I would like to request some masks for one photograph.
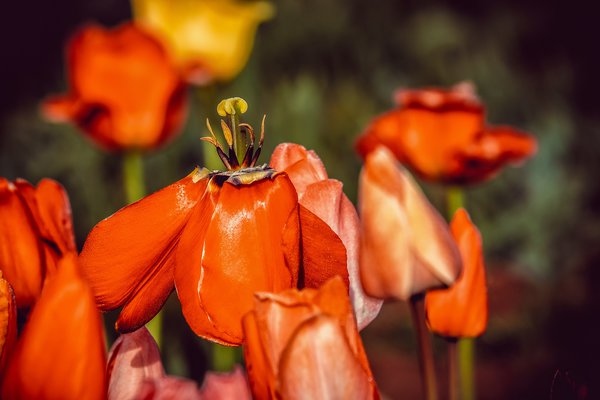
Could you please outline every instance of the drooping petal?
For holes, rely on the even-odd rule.
[[[211,216],[198,212],[192,216],[183,234],[177,251],[176,284],[184,315],[196,334],[226,344],[240,344],[242,339],[241,317],[252,308],[253,293],[257,291],[277,291],[296,286],[298,278],[298,265],[288,265],[291,258],[286,256],[287,249],[282,236],[291,215],[297,212],[297,196],[293,186],[285,174],[276,174],[271,178],[267,178],[248,184],[234,185],[226,181],[219,190],[215,182],[211,182],[214,190],[219,192],[218,199],[212,200],[215,208]]]
[[[47,282],[42,293],[31,314],[8,365],[2,388],[2,399],[104,399],[106,395],[105,378],[106,357],[102,323],[95,304],[93,294],[79,273],[76,254],[69,254],[60,261],[57,271]]]
[[[485,332],[488,317],[487,290],[481,238],[479,232],[464,209],[459,209],[456,213],[451,224],[452,233],[459,247],[464,266],[462,275],[458,278],[454,285],[447,289],[430,291],[426,295],[426,308],[428,325],[433,332],[448,337],[477,337]]]
[[[89,235],[80,256],[83,272],[93,288],[98,306],[101,310],[109,310],[126,305],[119,322],[119,329],[123,331],[135,330],[153,317],[160,308],[173,288],[174,252],[182,230],[199,199],[205,191],[207,180],[202,177],[202,173],[196,170],[181,180],[137,202],[125,207],[96,225]]]
[[[280,391],[282,398],[293,400],[298,399],[371,399],[376,398],[372,390],[370,378],[354,355],[346,339],[344,331],[333,317],[322,315],[318,315],[304,322],[297,330],[281,356],[280,365]]]
[[[247,380],[242,368],[238,364],[231,373],[224,373],[207,372],[200,392],[202,400],[220,400],[225,399],[248,400],[252,399]]]
[[[34,303],[40,293],[44,276],[44,252],[34,218],[25,201],[18,193],[16,186],[5,179],[0,177],[0,268],[6,280],[10,282],[14,290],[18,307],[27,307]]]
[[[420,191],[408,174],[400,169],[389,150],[380,146],[368,156],[360,177],[359,204],[362,226],[360,257],[361,278],[366,293],[379,298],[395,298],[406,301],[410,296],[432,288],[443,287],[452,284],[461,271],[461,261],[459,253],[446,224],[441,217]]]
[[[272,168],[278,171],[284,171],[287,173],[298,193],[300,199],[308,186],[313,183],[328,179],[328,176],[324,165],[316,153],[310,149],[310,151],[300,145],[292,143],[282,143],[277,146],[272,154],[269,164]]]
[[[17,339],[17,332],[16,313],[17,313],[15,296],[11,286],[2,276],[0,271],[0,382],[1,382],[8,361],[11,355]]]
[[[108,384],[108,400],[120,400],[137,399],[145,380],[165,377],[165,373],[161,362],[159,349],[151,334],[145,327],[141,328],[134,332],[120,335],[113,345],[109,353],[107,366]]]

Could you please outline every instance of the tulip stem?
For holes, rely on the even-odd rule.
[[[447,338],[448,358],[448,385],[449,394],[448,396],[449,400],[460,400],[459,367],[457,353],[457,338]]]
[[[458,364],[460,384],[460,391],[463,400],[473,400],[475,397],[475,387],[474,376],[475,352],[474,339],[470,338],[460,338],[457,343],[458,351]]]
[[[236,362],[237,356],[236,347],[224,346],[217,343],[212,343],[212,370],[219,372],[228,372],[232,370]]]
[[[410,299],[410,306],[412,318],[416,329],[420,363],[422,382],[426,400],[437,400],[438,396],[434,364],[433,353],[430,337],[426,326],[425,317],[424,299],[425,297],[423,293],[414,295]]]
[[[463,190],[459,187],[452,186],[447,189],[447,204],[448,220],[451,220],[456,211],[460,208],[463,207],[465,202]]]
[[[125,153],[123,157],[123,183],[127,204],[130,204],[144,197],[146,193],[144,177],[144,173],[142,152],[133,150]],[[162,332],[162,312],[159,312],[146,326],[154,338],[159,348],[161,348]]]

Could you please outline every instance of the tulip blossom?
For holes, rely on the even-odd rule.
[[[16,341],[17,332],[16,313],[16,305],[14,293],[8,281],[2,278],[2,274],[0,271],[0,382],[1,382],[4,371]]]
[[[277,398],[292,399],[371,399],[379,397],[357,329],[346,287],[339,277],[334,277],[318,289],[291,289],[278,293],[256,293],[254,310],[244,316],[243,325],[245,334],[244,351],[252,392],[256,399],[273,399]]]
[[[484,263],[482,249],[482,240],[479,232],[464,209],[459,209],[455,214],[451,224],[452,234],[459,247],[464,267],[462,274],[449,289],[429,291],[426,295],[425,302],[428,324],[431,331],[443,336],[455,338],[477,337],[485,332],[488,317],[487,292]]]
[[[56,273],[49,278],[38,301],[32,311],[10,359],[2,385],[2,399],[104,399],[106,395],[105,376],[106,357],[102,321],[96,308],[92,292],[79,273],[76,254],[68,254],[59,261]]]
[[[359,221],[357,211],[343,191],[343,183],[334,179],[329,179],[323,163],[313,150],[308,151],[301,145],[288,143],[278,145],[271,156],[270,166],[276,170],[286,172],[290,178],[298,194],[300,204],[305,207],[327,223],[340,238],[346,247],[347,255],[347,267],[350,284],[350,297],[360,330],[369,324],[378,314],[382,304],[382,300],[371,298],[365,295],[361,285],[358,267],[359,228]]]
[[[14,290],[18,307],[27,307],[33,304],[40,294],[45,277],[55,272],[57,260],[66,253],[76,251],[69,200],[65,191],[59,183],[50,179],[42,179],[36,188],[26,181],[18,178],[14,183],[0,177],[0,267],[5,279],[9,281]]]
[[[123,306],[116,328],[122,332],[135,330],[150,320],[159,310],[175,285],[186,321],[197,335],[222,344],[237,345],[242,341],[241,317],[253,307],[253,292],[262,291],[276,292],[293,287],[318,287],[333,275],[341,275],[347,283],[346,250],[342,241],[326,223],[298,202],[298,195],[287,174],[256,163],[264,137],[264,130],[257,141],[250,125],[222,121],[222,129],[227,142],[227,149],[213,137],[204,138],[215,146],[228,171],[195,170],[185,178],[121,210],[98,224],[89,234],[81,254],[83,269],[94,290],[99,308],[106,311]],[[236,122],[245,102],[233,99],[236,108],[219,108],[222,114]]]
[[[43,105],[43,113],[50,121],[74,123],[99,146],[108,150],[147,149],[158,147],[176,134],[184,121],[186,112],[186,90],[178,71],[160,42],[148,32],[132,24],[125,24],[113,29],[107,29],[94,25],[85,26],[73,36],[67,48],[68,78],[70,89],[67,94],[48,98]]]
[[[361,280],[366,293],[374,297],[407,300],[412,296],[434,288],[445,287],[453,283],[461,271],[461,259],[456,245],[444,220],[428,201],[406,170],[399,166],[388,148],[381,146],[368,154],[359,180],[359,211],[361,218],[360,269]]]
[[[229,80],[235,77],[246,64],[252,49],[256,30],[260,23],[269,19],[273,13],[272,4],[262,1],[218,0],[183,0],[179,1],[159,0],[133,0],[136,21],[155,32],[162,37],[178,62],[188,80],[197,84],[204,84],[213,80]]]
[[[207,373],[201,390],[199,390],[195,382],[185,379],[166,375],[161,362],[158,347],[152,336],[146,328],[142,327],[136,331],[126,334],[122,334],[112,346],[109,356],[107,371],[109,381],[108,394],[108,400],[147,399],[176,399],[180,398],[209,400],[214,399],[236,399],[243,400],[251,398],[248,385],[244,374],[238,366],[232,373]]]
[[[490,126],[486,124],[484,107],[475,95],[473,86],[468,83],[461,83],[449,89],[440,89],[400,90],[397,95],[398,107],[374,119],[356,143],[357,150],[363,158],[380,145],[386,146],[400,162],[407,166],[424,179],[456,184],[475,183],[491,178],[506,164],[517,164],[534,155],[537,149],[537,142],[532,136],[508,126]]]

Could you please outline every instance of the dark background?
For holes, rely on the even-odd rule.
[[[495,180],[467,189],[467,206],[484,237],[490,288],[490,322],[488,332],[478,341],[478,388],[481,399],[526,399],[600,398],[600,327],[600,240],[599,133],[598,92],[600,88],[599,11],[585,2],[512,1],[430,1],[293,0],[276,2],[277,16],[260,28],[250,64],[235,81],[206,89],[191,89],[190,120],[183,134],[162,150],[148,156],[146,166],[147,184],[151,191],[171,183],[202,162],[203,119],[207,116],[216,121],[215,102],[225,96],[240,95],[251,103],[247,121],[257,125],[263,112],[267,113],[267,154],[280,141],[294,141],[318,150],[332,176],[344,181],[347,194],[355,200],[359,162],[352,150],[353,140],[373,116],[392,107],[391,95],[397,87],[452,84],[467,79],[476,83],[492,123],[511,124],[532,132],[540,142],[539,154],[520,169],[507,169]],[[66,91],[63,45],[72,31],[88,20],[113,25],[131,18],[129,2],[112,0],[5,1],[0,23],[0,175],[12,179],[20,176],[36,183],[41,177],[52,177],[64,184],[70,194],[79,246],[93,225],[123,205],[119,155],[102,153],[70,126],[48,124],[38,116],[39,101],[47,95]],[[391,398],[412,398],[419,395],[413,336],[405,304],[390,304],[363,336],[380,389]],[[180,326],[165,349],[167,369],[172,373],[201,379],[205,363],[198,340],[189,336],[175,301],[169,303],[171,326]],[[433,201],[441,207],[444,187],[424,184]],[[436,341],[440,377],[445,373],[445,357],[441,341]]]

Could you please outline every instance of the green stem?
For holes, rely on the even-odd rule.
[[[437,400],[438,396],[433,355],[433,351],[430,338],[426,325],[425,319],[424,294],[418,294],[412,296],[409,301],[411,312],[417,335],[422,383],[426,400]]]
[[[475,354],[475,341],[471,338],[458,339],[458,362],[460,385],[460,391],[463,400],[471,400],[475,399],[475,385],[474,376]]]
[[[212,370],[219,372],[227,372],[231,371],[236,363],[237,359],[237,351],[235,347],[225,346],[221,345],[217,343],[211,343],[212,351]]]
[[[463,189],[459,187],[452,186],[447,189],[447,204],[448,220],[451,220],[454,214],[459,208],[464,207],[465,202]]]
[[[460,400],[459,366],[457,354],[457,338],[447,338],[448,358],[448,380],[449,400]]]
[[[133,150],[125,153],[123,159],[123,182],[127,203],[130,204],[144,197],[146,193],[144,178],[144,174],[142,153],[138,151]],[[146,326],[154,338],[159,348],[161,348],[162,336],[162,311],[159,312]]]

